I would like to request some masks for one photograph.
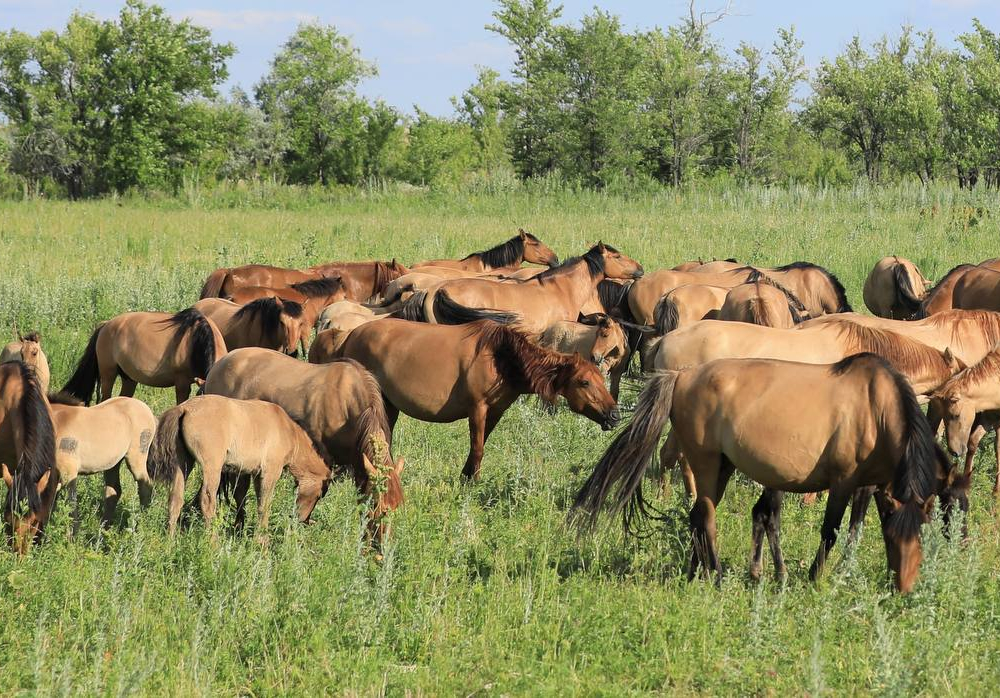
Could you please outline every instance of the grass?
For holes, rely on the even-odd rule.
[[[579,539],[564,524],[568,503],[611,437],[578,416],[546,416],[529,400],[511,409],[489,442],[481,482],[469,487],[458,480],[468,441],[464,423],[441,427],[401,419],[396,449],[408,462],[403,478],[408,501],[395,517],[392,541],[381,564],[360,552],[357,507],[350,484],[338,483],[316,509],[316,525],[304,528],[291,523],[292,487],[283,481],[272,518],[270,547],[262,549],[249,537],[222,535],[214,546],[200,524],[170,541],[163,533],[165,493],[144,513],[127,475],[119,525],[101,533],[96,521],[101,479],[89,478],[81,488],[83,535],[70,541],[67,509],[57,511],[47,543],[22,560],[0,553],[0,695],[141,694],[568,694],[986,694],[1000,680],[1000,529],[990,491],[993,455],[982,457],[973,492],[970,543],[964,547],[943,537],[938,523],[925,529],[926,559],[916,593],[904,598],[890,592],[875,514],[855,551],[836,548],[828,576],[816,587],[807,582],[807,567],[816,549],[822,507],[787,506],[782,529],[791,577],[785,588],[751,584],[746,573],[753,486],[736,477],[719,509],[720,543],[726,574],[722,586],[685,582],[686,513],[679,486],[657,502],[670,516],[647,541],[623,541],[613,521],[591,539]],[[890,253],[912,257],[929,277],[938,277],[956,263],[993,256],[1000,242],[995,198],[986,194],[902,187],[883,190],[750,190],[674,192],[627,197],[571,192],[427,193],[336,193],[317,198],[230,196],[190,208],[177,202],[0,203],[0,321],[41,331],[57,386],[67,378],[95,323],[125,310],[183,308],[196,299],[203,277],[216,266],[258,261],[297,266],[330,259],[455,257],[491,245],[523,225],[566,257],[603,238],[652,269],[697,257],[730,257],[764,265],[807,258],[836,272],[859,308],[864,277],[876,259]],[[158,414],[170,405],[173,391],[139,390]]]

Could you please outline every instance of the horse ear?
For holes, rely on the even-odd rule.
[[[606,247],[602,240],[599,240],[597,244],[598,249],[602,252],[606,251]]]
[[[378,477],[378,472],[366,454],[362,454],[363,460],[363,466],[365,470],[370,477]]]
[[[932,516],[934,504],[936,503],[936,495],[932,494],[924,501],[922,507],[924,514],[928,517]]]
[[[11,473],[6,463],[1,463],[0,467],[2,467],[2,478],[8,488],[13,488],[13,478]]]
[[[397,477],[401,475],[404,469],[405,463],[403,457],[398,457],[395,462],[394,467]]]
[[[40,477],[36,484],[36,489],[39,494],[43,494],[45,491],[49,482],[52,471],[53,470],[49,469]]]
[[[948,365],[953,367],[957,365],[956,356],[951,352],[950,347],[946,347],[943,353],[944,359]]]

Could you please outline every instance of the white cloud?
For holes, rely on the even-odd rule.
[[[211,29],[242,30],[255,29],[280,24],[298,23],[315,21],[318,16],[302,12],[288,11],[265,11],[257,10],[221,11],[206,9],[195,9],[182,12],[181,16],[190,20],[195,24]]]
[[[409,18],[398,20],[385,20],[380,22],[378,26],[388,33],[400,36],[411,37],[422,37],[430,35],[433,30],[432,25],[417,19]]]

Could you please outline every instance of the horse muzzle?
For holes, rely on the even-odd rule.
[[[632,273],[632,278],[634,279],[638,279],[642,277],[644,273],[644,271],[641,267]]]
[[[602,430],[606,431],[614,429],[619,424],[621,417],[619,410],[616,407],[608,412],[601,424]]]

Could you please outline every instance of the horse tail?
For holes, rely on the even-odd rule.
[[[426,322],[426,317],[424,307],[427,295],[427,291],[420,291],[415,293],[403,303],[400,309],[395,312],[395,317],[414,322]]]
[[[749,300],[748,308],[750,317],[753,324],[764,326],[774,326],[772,320],[768,303],[764,299],[759,296],[755,296]]]
[[[674,390],[680,371],[663,371],[653,375],[639,396],[632,419],[614,440],[595,467],[593,472],[577,495],[573,507],[582,525],[589,528],[595,524],[602,506],[611,494],[611,489],[618,485],[608,508],[611,515],[621,512],[626,533],[634,532],[633,524],[640,518],[650,516],[652,509],[642,494],[641,484],[663,430],[670,418]]]
[[[225,282],[229,276],[230,269],[226,268],[221,268],[212,272],[206,279],[201,290],[200,299],[220,297]]]
[[[658,335],[664,335],[678,328],[680,323],[679,309],[674,299],[668,294],[660,299],[654,309],[654,326]]]
[[[899,262],[893,265],[893,274],[895,293],[898,302],[905,310],[908,317],[916,314],[920,311],[922,299],[918,297],[913,287],[909,272],[905,265]]]
[[[100,332],[107,323],[106,322],[98,325],[93,332],[80,359],[74,372],[62,390],[89,405],[99,382],[99,365],[96,346]]]
[[[18,410],[11,411],[14,419],[18,422],[21,442],[16,466],[13,473],[13,490],[17,501],[26,501],[30,510],[37,513],[41,507],[41,496],[36,485],[46,472],[51,473],[45,488],[46,498],[54,493],[59,484],[59,474],[55,467],[55,430],[46,399],[34,370],[22,361],[13,362],[17,368],[22,387],[22,394]]]
[[[433,303],[433,309],[435,318],[438,323],[452,325],[472,323],[482,320],[491,320],[502,325],[510,325],[520,320],[520,314],[493,309],[479,308],[469,308],[454,301],[444,289],[439,289],[435,295]]]
[[[179,469],[185,476],[193,469],[195,459],[188,449],[183,437],[183,421],[188,409],[187,405],[181,404],[166,411],[160,418],[147,461],[147,469],[151,480],[163,483],[170,482]]]
[[[193,377],[207,379],[208,373],[218,358],[217,353],[215,329],[211,320],[199,313],[199,317],[195,319],[189,330],[190,346],[190,365]]]

